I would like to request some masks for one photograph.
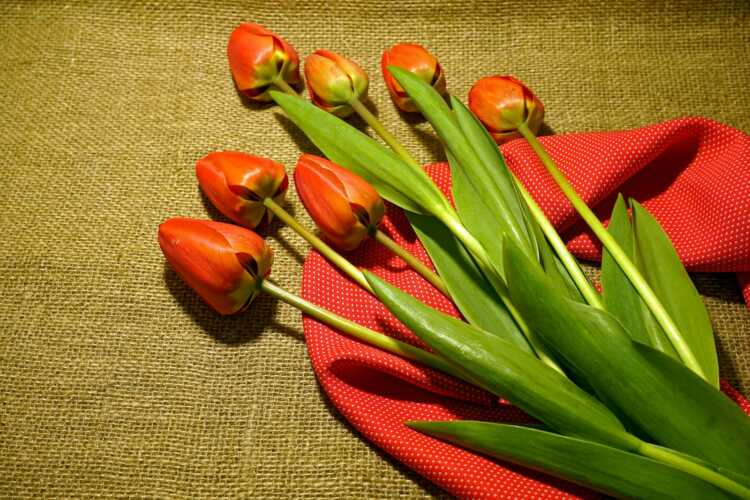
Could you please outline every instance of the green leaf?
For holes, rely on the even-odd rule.
[[[685,366],[665,355],[631,339],[620,323],[609,313],[569,300],[561,295],[545,275],[510,239],[506,244],[506,267],[511,298],[530,328],[568,366],[585,379],[608,404],[612,404],[658,443],[732,470],[750,465],[750,421],[736,405]]]
[[[484,454],[547,473],[616,497],[653,499],[732,498],[717,488],[693,476],[651,459],[587,440],[568,437],[532,428],[512,425],[473,421],[456,421],[452,422],[407,422],[408,426],[421,432]]]
[[[451,171],[462,170],[465,177],[490,210],[484,217],[492,217],[493,222],[502,223],[497,227],[505,234],[512,237],[532,253],[537,252],[534,234],[529,232],[525,215],[528,210],[517,191],[513,177],[508,169],[497,145],[480,122],[462,102],[451,96],[451,104],[459,126],[480,161],[474,162],[467,158],[457,164]],[[458,206],[458,199],[454,189],[454,197]],[[499,241],[497,237],[493,241]]]
[[[387,67],[392,75],[402,87],[413,101],[422,114],[431,124],[445,145],[456,157],[460,162],[471,163],[480,163],[479,158],[462,132],[453,113],[439,93],[419,77],[407,70],[393,66]]]
[[[454,302],[465,318],[473,325],[499,336],[525,352],[532,353],[527,341],[492,286],[483,275],[467,251],[444,224],[432,216],[406,213],[417,235],[427,251],[439,274],[448,288]]]
[[[495,216],[502,213],[492,209],[485,203],[485,199],[476,191],[451,151],[445,150],[451,169],[452,192],[458,214],[462,223],[479,242],[485,250],[501,277],[504,277],[502,243],[502,234],[508,234],[511,230],[506,217]]]
[[[558,432],[569,435],[583,437],[606,443],[624,449],[635,449],[641,442],[626,432],[619,421],[606,407],[559,372],[547,366],[537,358],[496,336],[429,307],[408,294],[365,271],[366,277],[376,295],[395,316],[442,357],[462,370],[488,390],[507,399]]]
[[[658,223],[648,211],[631,198],[631,203],[638,260],[644,276],[666,309],[677,325],[685,340],[711,384],[718,388],[719,381],[718,362],[711,322],[702,299],[681,262],[669,238]]]
[[[635,288],[605,247],[602,254],[601,277],[605,309],[619,320],[634,340],[653,347],[679,360],[677,353]],[[620,194],[615,203],[608,227],[608,231],[621,247],[628,257],[637,263],[633,233],[624,199]]]
[[[409,166],[389,149],[339,118],[300,98],[273,91],[271,95],[288,116],[330,160],[350,170],[370,182],[385,199],[409,211],[421,213],[434,213],[446,210],[452,212],[450,205],[437,187],[424,171]]]

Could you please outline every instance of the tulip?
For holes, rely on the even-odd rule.
[[[160,225],[158,235],[159,244],[167,260],[176,273],[213,308],[222,315],[234,314],[246,308],[259,292],[262,280],[270,273],[273,258],[272,252],[263,239],[251,231],[231,224],[185,218],[172,218]]]
[[[449,293],[440,277],[410,253],[377,228],[384,214],[384,202],[372,185],[357,175],[323,158],[304,153],[299,159],[294,174],[297,192],[308,212],[320,229],[333,244],[343,250],[353,250],[369,235],[402,259],[448,297]]]
[[[478,80],[469,92],[469,106],[471,110],[485,126],[496,142],[501,144],[520,137],[519,126],[523,124],[536,135],[541,126],[544,115],[544,108],[542,103],[523,82],[511,76],[492,76]]]
[[[250,99],[260,101],[270,101],[269,89],[275,86],[286,92],[295,93],[290,86],[299,83],[300,79],[299,68],[299,58],[294,48],[283,39],[258,24],[242,23],[231,33],[227,48],[227,54],[231,71],[238,89]]]
[[[344,117],[348,116],[353,112],[352,101],[358,100],[366,94],[369,81],[367,75],[358,65],[334,52],[323,50],[318,50],[306,58],[304,70],[309,93],[314,104],[327,111],[337,116]]]
[[[416,106],[403,89],[393,77],[388,69],[388,66],[400,67],[413,73],[432,86],[436,91],[442,95],[446,94],[446,80],[442,69],[437,59],[419,44],[397,44],[389,50],[384,52],[381,59],[381,69],[387,87],[396,106],[403,111],[408,112],[418,111]]]
[[[384,215],[384,204],[380,196],[374,188],[362,178],[323,158],[304,153],[298,160],[294,175],[297,192],[310,215],[327,238],[337,247],[343,250],[351,250],[357,247],[367,235],[373,232]]]
[[[273,213],[267,211],[263,203],[264,198],[272,198],[281,204],[288,188],[288,179],[283,165],[272,160],[234,151],[223,151],[209,154],[196,162],[196,173],[201,189],[220,212],[236,223],[252,229],[258,226],[265,213],[270,222]]]

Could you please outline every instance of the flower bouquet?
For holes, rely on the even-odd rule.
[[[470,90],[468,107],[446,92],[446,75],[435,57],[419,45],[398,45],[383,53],[382,72],[394,103],[403,111],[423,114],[441,140],[450,167],[452,202],[364,103],[369,78],[357,64],[331,51],[317,51],[305,61],[305,81],[312,103],[300,97],[299,58],[292,45],[258,25],[242,24],[231,34],[227,54],[237,88],[249,99],[275,102],[326,157],[302,154],[294,172],[296,191],[325,238],[300,225],[282,206],[289,184],[284,167],[273,160],[238,152],[214,152],[196,162],[196,175],[208,199],[235,224],[174,218],[159,227],[159,244],[174,270],[221,315],[243,311],[261,291],[267,293],[351,337],[462,381],[520,408],[537,421],[527,425],[479,421],[404,421],[403,426],[486,456],[538,470],[619,497],[658,498],[750,498],[750,418],[719,390],[718,362],[710,319],[669,238],[654,217],[636,201],[618,197],[607,229],[578,195],[536,136],[545,114],[542,102],[520,81],[511,77],[485,77]],[[365,327],[278,287],[269,279],[273,254],[254,228],[274,215],[292,228],[345,275],[378,300],[425,344],[418,346]],[[601,292],[590,282],[537,202],[508,168],[497,144],[516,139],[526,141],[565,196],[603,245]],[[436,310],[375,274],[355,266],[340,252],[354,249],[369,237],[407,263],[462,313],[460,319]],[[403,210],[434,265],[428,266],[378,228],[385,211],[384,199]],[[377,141],[343,120],[356,112],[384,142]]]

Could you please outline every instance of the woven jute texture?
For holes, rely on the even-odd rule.
[[[378,71],[381,49],[401,41],[422,42],[441,58],[451,91],[462,98],[477,78],[494,73],[515,73],[533,87],[547,106],[547,121],[554,133],[634,127],[687,114],[701,114],[750,131],[750,9],[747,2],[651,1],[586,3],[422,2],[325,2],[119,1],[87,3],[5,0],[0,7],[0,391],[0,497],[87,497],[91,496],[376,498],[441,495],[437,489],[360,440],[320,393],[305,353],[299,312],[263,297],[241,317],[218,318],[167,268],[156,243],[156,226],[168,216],[218,217],[196,188],[194,160],[214,149],[237,149],[271,157],[292,167],[300,150],[313,150],[274,107],[244,105],[232,85],[224,48],[231,29],[242,20],[258,22],[286,37],[303,56],[320,47],[337,50],[359,62],[372,75],[371,103],[388,126],[426,163],[440,159],[438,142],[420,120],[402,119],[391,105]],[[699,276],[698,280],[718,332],[723,376],[747,394],[750,387],[750,319],[732,276]],[[285,288],[297,292],[306,245],[289,230],[275,224],[271,229],[277,259],[273,276]],[[294,195],[290,209],[311,224]]]

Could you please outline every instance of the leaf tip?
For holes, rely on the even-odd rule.
[[[430,434],[437,431],[441,425],[445,424],[445,422],[433,421],[411,420],[403,422],[405,423],[403,424],[412,429],[423,433]]]

